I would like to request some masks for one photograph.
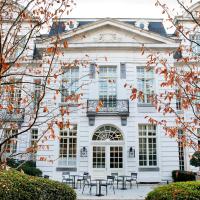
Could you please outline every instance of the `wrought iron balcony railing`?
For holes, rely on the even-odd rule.
[[[4,108],[2,109],[0,109],[0,121],[9,122],[16,122],[20,123],[24,122],[25,109],[23,108],[15,108],[11,111],[8,110]]]
[[[106,100],[108,101],[102,100],[88,100],[87,103],[87,116],[102,115],[112,115],[125,116],[129,116],[129,100]]]

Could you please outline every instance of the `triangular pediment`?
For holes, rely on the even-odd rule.
[[[70,43],[74,44],[79,43],[79,44],[86,43],[124,43],[145,44],[164,44],[168,45],[177,43],[175,41],[175,40],[162,36],[156,33],[150,32],[151,31],[141,29],[136,27],[114,19],[113,19],[108,18],[97,21],[91,23],[80,27],[74,30],[69,31],[61,34],[60,36],[61,42],[65,40],[67,40],[70,45]],[[53,43],[54,41],[52,37],[46,40],[46,44]],[[56,38],[54,35],[55,39],[56,41]]]
[[[188,9],[184,11],[183,16],[183,17],[188,18],[192,18],[191,14],[192,12],[193,17],[197,17],[199,20],[200,12],[200,1],[197,2],[190,7],[185,9]]]
[[[174,40],[167,38],[155,33],[151,32],[147,30],[143,30],[132,25],[130,25],[120,21],[108,18],[109,19],[105,19],[98,21],[94,22],[90,24],[77,29],[76,31],[71,31],[62,35],[63,39],[68,39],[69,42],[79,43],[79,42],[83,43],[88,42],[128,42],[144,44],[152,43],[157,44],[161,44],[161,43],[165,44],[174,43]]]
[[[147,43],[145,44],[152,43],[164,43],[164,41],[161,41],[152,37],[148,37],[143,35],[143,30],[139,32],[133,32],[129,30],[126,30],[112,24],[107,23],[103,25],[78,34],[73,35],[69,37],[68,38],[68,42],[71,43],[130,43],[138,43],[142,44]]]

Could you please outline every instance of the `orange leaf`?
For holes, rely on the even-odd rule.
[[[65,40],[63,44],[65,49],[66,48],[68,47],[68,42]]]
[[[48,112],[48,108],[45,106],[43,110],[43,112]]]

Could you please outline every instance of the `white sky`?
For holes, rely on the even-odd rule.
[[[72,11],[67,17],[90,18],[112,17],[121,18],[164,18],[166,17],[160,13],[162,13],[162,9],[160,7],[156,7],[155,4],[156,0],[73,0],[78,4],[74,7]],[[159,0],[163,3],[167,4],[167,5],[171,10],[175,9],[176,12],[180,12],[180,8],[178,5],[176,0]],[[185,2],[183,3],[187,3],[191,6],[191,0],[181,0]],[[192,0],[192,3],[194,3],[198,0]],[[165,24],[165,26],[170,26],[167,24]]]

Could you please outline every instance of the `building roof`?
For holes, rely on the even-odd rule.
[[[69,29],[65,27],[67,26],[71,29],[70,30],[78,28],[82,26],[87,25],[96,21],[98,21],[98,19],[63,19],[58,22],[53,22],[49,34],[49,36],[53,36],[57,34],[62,34],[60,33],[68,32],[69,30]],[[148,25],[148,31],[156,33],[162,36],[167,36],[166,30],[165,29],[163,25],[163,23],[159,18],[157,21],[154,19],[148,19],[150,20],[144,19],[115,19],[133,26],[136,26],[136,22],[143,23],[147,23]],[[73,24],[74,21],[76,21],[76,24]]]

